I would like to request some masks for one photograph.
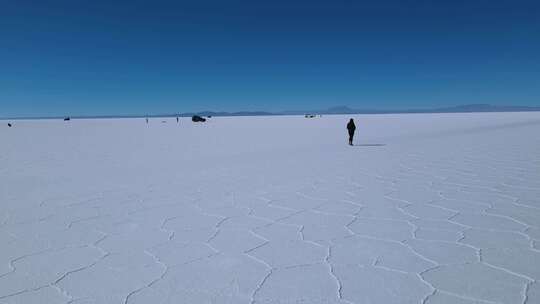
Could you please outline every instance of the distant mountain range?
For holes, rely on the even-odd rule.
[[[338,106],[320,110],[298,110],[274,112],[218,112],[206,111],[195,113],[184,113],[180,116],[190,116],[194,115],[209,116],[257,116],[280,115],[293,115],[316,114],[323,114],[327,115],[340,114],[382,114],[415,113],[457,113],[480,112],[517,112],[540,111],[540,107],[516,106],[497,106],[486,104],[470,104],[451,107],[429,109],[398,109],[390,110],[368,109],[355,109],[345,106]]]
[[[287,115],[322,114],[326,115],[341,114],[388,114],[411,113],[461,113],[484,112],[521,112],[540,111],[540,107],[518,106],[499,106],[487,104],[469,104],[460,106],[426,109],[399,109],[389,110],[367,109],[355,109],[344,106],[338,106],[320,110],[298,110],[274,112],[256,111],[224,112],[205,111],[174,114],[133,115],[112,115],[90,116],[70,116],[71,118],[78,119],[101,118],[129,118],[152,117],[190,117],[194,115],[205,116],[264,116]],[[56,119],[65,117],[15,117],[13,118],[0,118],[1,119]]]
[[[518,106],[498,106],[487,104],[470,104],[468,105],[464,105],[449,107],[426,109],[394,109],[390,110],[368,109],[353,109],[346,106],[341,106],[333,107],[320,111],[313,111],[313,113],[322,114],[377,114],[412,113],[459,113],[482,112],[517,112],[540,111],[540,107]],[[291,111],[299,114],[302,111]]]

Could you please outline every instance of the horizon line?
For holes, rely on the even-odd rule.
[[[232,111],[234,112],[206,110],[195,112],[173,113],[145,114],[109,114],[87,115],[61,115],[39,116],[26,116],[0,117],[0,120],[30,120],[63,119],[67,117],[74,119],[103,119],[126,118],[136,118],[179,117],[190,117],[194,115],[207,116],[229,117],[242,116],[275,116],[298,115],[315,114],[320,115],[371,114],[401,114],[456,113],[506,112],[533,112],[540,111],[540,106],[501,105],[481,104],[465,104],[461,105],[448,107],[407,109],[390,109],[386,110],[374,109],[354,109],[344,105],[330,107],[326,109],[312,110],[284,110],[275,112],[273,111]]]

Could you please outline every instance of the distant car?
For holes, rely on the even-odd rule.
[[[71,118],[70,117],[66,117],[65,116],[64,121],[70,121]]]
[[[212,118],[212,116],[210,115],[208,116],[206,117],[208,118]]]
[[[192,116],[192,121],[195,122],[206,122],[206,119],[200,116],[196,115]]]
[[[311,114],[305,114],[305,118],[315,118],[316,116],[317,115]]]

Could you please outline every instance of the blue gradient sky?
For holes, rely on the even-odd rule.
[[[540,106],[540,1],[370,1],[262,1],[216,0],[182,1],[0,1],[0,117],[13,116],[84,115],[168,113],[207,110],[267,110],[314,109],[342,105],[358,108],[384,109],[438,107],[472,103]]]

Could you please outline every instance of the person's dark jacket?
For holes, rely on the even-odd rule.
[[[348,125],[347,123],[347,128],[349,133],[354,133],[356,129],[356,127],[353,121],[349,121]]]

